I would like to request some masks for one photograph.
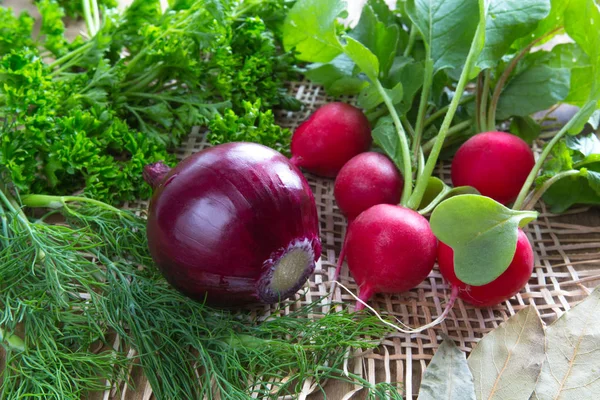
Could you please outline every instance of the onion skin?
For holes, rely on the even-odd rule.
[[[206,149],[189,157],[160,178],[153,175],[165,170],[155,164],[147,166],[145,178],[149,183],[159,181],[150,203],[147,230],[149,248],[154,260],[167,280],[176,288],[190,297],[213,305],[230,306],[259,302],[274,303],[292,295],[306,282],[321,254],[321,245],[318,232],[318,218],[314,197],[307,182],[298,169],[283,155],[260,144],[237,142],[220,145]],[[269,288],[274,267],[281,257],[295,248],[305,252],[308,262],[296,284],[285,292],[273,293]]]

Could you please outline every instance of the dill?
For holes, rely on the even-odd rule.
[[[342,311],[321,312],[319,301],[303,306],[286,303],[293,311],[286,316],[278,309],[263,321],[247,312],[218,310],[187,298],[169,286],[151,262],[145,238],[145,220],[133,212],[117,209],[89,198],[34,195],[20,197],[7,182],[0,186],[0,283],[2,291],[0,296],[2,344],[6,352],[6,366],[2,374],[1,399],[32,397],[50,399],[80,399],[92,392],[105,390],[128,379],[127,372],[134,364],[142,367],[157,399],[221,399],[272,398],[299,393],[305,381],[317,382],[318,388],[325,380],[344,379],[368,388],[370,398],[400,398],[396,387],[389,384],[373,384],[354,375],[345,375],[341,369],[348,350],[374,348],[387,330],[376,318]],[[25,216],[40,208],[52,208],[50,212],[37,218]],[[56,225],[48,222],[58,212],[62,221]],[[136,351],[135,357],[126,357],[130,348]]]

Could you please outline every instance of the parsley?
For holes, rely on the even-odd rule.
[[[70,12],[54,0],[39,0],[37,4],[42,20],[40,35],[32,36],[33,19],[25,13],[18,16],[3,8],[0,13],[0,76],[4,84],[0,89],[0,116],[5,122],[0,132],[0,162],[7,166],[16,185],[24,193],[63,194],[81,190],[86,194],[113,204],[149,197],[150,191],[140,178],[144,165],[161,160],[174,163],[171,153],[194,126],[213,126],[217,131],[209,135],[213,144],[234,140],[256,141],[283,151],[289,140],[289,132],[276,125],[270,109],[274,107],[299,108],[299,102],[285,94],[284,83],[294,77],[293,54],[280,51],[278,29],[288,2],[284,0],[258,0],[241,2],[214,0],[198,2],[182,0],[173,2],[171,8],[163,12],[159,0],[137,0],[121,14],[105,9],[101,25],[96,26],[90,17],[88,27],[92,36],[88,41],[79,36],[72,41],[66,40],[63,17]],[[233,121],[242,131],[235,132],[222,121]]]

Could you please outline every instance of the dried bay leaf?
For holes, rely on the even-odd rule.
[[[600,288],[597,288],[588,298],[564,314],[546,329],[547,346],[546,359],[532,398],[537,400],[554,399],[575,399],[579,400],[596,398],[600,397]]]
[[[545,355],[545,338],[542,322],[533,306],[528,306],[509,319],[484,337],[475,348],[468,359],[468,364],[473,374],[476,394],[476,399],[499,400],[528,400],[533,392],[540,372]]]
[[[465,353],[459,349],[451,339],[445,338],[425,371],[421,384],[419,395],[417,400],[436,400],[451,399],[474,400],[475,396],[473,380],[473,376],[467,363]]]

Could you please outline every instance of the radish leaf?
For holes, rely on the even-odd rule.
[[[492,0],[488,2],[486,27],[484,47],[479,57],[476,65],[483,69],[490,68],[496,66],[498,62],[509,50],[514,41],[532,32],[540,21],[548,15],[550,11],[550,0]]]
[[[341,53],[342,49],[336,37],[336,20],[346,9],[346,2],[339,0],[300,0],[290,9],[283,26],[283,44],[286,51],[297,50],[296,57],[300,60],[314,62],[328,62]]]
[[[552,68],[546,65],[537,65],[524,71],[512,79],[504,89],[498,103],[497,112],[497,120],[503,120],[512,116],[526,116],[547,108],[566,98],[569,92],[570,72],[568,68]]]
[[[342,46],[344,53],[348,55],[373,83],[378,79],[380,68],[379,61],[375,55],[362,43],[349,36],[342,36],[346,43]]]
[[[541,131],[541,127],[534,119],[529,116],[517,116],[512,119],[511,124],[509,129],[511,133],[512,133],[519,137],[531,145],[536,138],[540,135]]]
[[[475,393],[473,380],[473,376],[469,368],[466,358],[465,353],[458,348],[452,340],[446,337],[435,353],[423,376],[417,400],[439,400],[448,399],[475,400]]]
[[[545,341],[544,330],[540,319],[534,306],[529,305],[488,334],[479,342],[468,358],[468,364],[473,374],[476,395],[478,399],[499,400],[529,400],[534,389],[544,361]]]
[[[547,342],[546,351],[546,358],[532,398],[537,400],[554,399],[582,399],[594,397],[593,393],[600,393],[600,381],[598,377],[600,373],[600,311],[600,289],[597,289],[582,302],[564,314],[546,329]]]
[[[359,22],[349,35],[366,46],[375,55],[379,61],[380,67],[380,75],[386,76],[391,66],[394,59],[399,40],[400,28],[396,25],[391,25],[387,26],[382,22],[378,20],[378,18],[370,4],[367,4],[363,9]]]
[[[486,284],[492,281],[502,274],[510,265],[516,250],[518,228],[537,218],[538,213],[533,211],[516,211],[508,208],[488,197],[470,194],[453,196],[439,204],[432,213],[430,221],[432,230],[438,239],[449,246],[454,250],[454,261],[456,277],[467,284],[478,286]]]
[[[332,96],[347,95],[354,95],[359,93],[362,89],[368,85],[366,81],[353,74],[355,64],[346,54],[341,54],[329,63],[315,63],[308,66],[304,75],[309,79],[315,83],[323,86],[328,94]]]
[[[362,90],[357,99],[359,107],[368,110],[373,109],[385,101],[375,86],[369,85]],[[384,89],[392,101],[393,105],[403,100],[403,89],[402,82],[398,82],[392,89]]]
[[[433,73],[446,68],[458,68],[465,64],[479,21],[479,8],[477,0],[454,0],[450,1],[438,0],[407,0],[405,7],[409,17],[419,30],[424,40],[431,58],[434,63]]]
[[[373,139],[376,145],[381,148],[394,163],[402,173],[404,176],[403,166],[398,136],[391,117],[387,116],[379,119],[372,132]]]

